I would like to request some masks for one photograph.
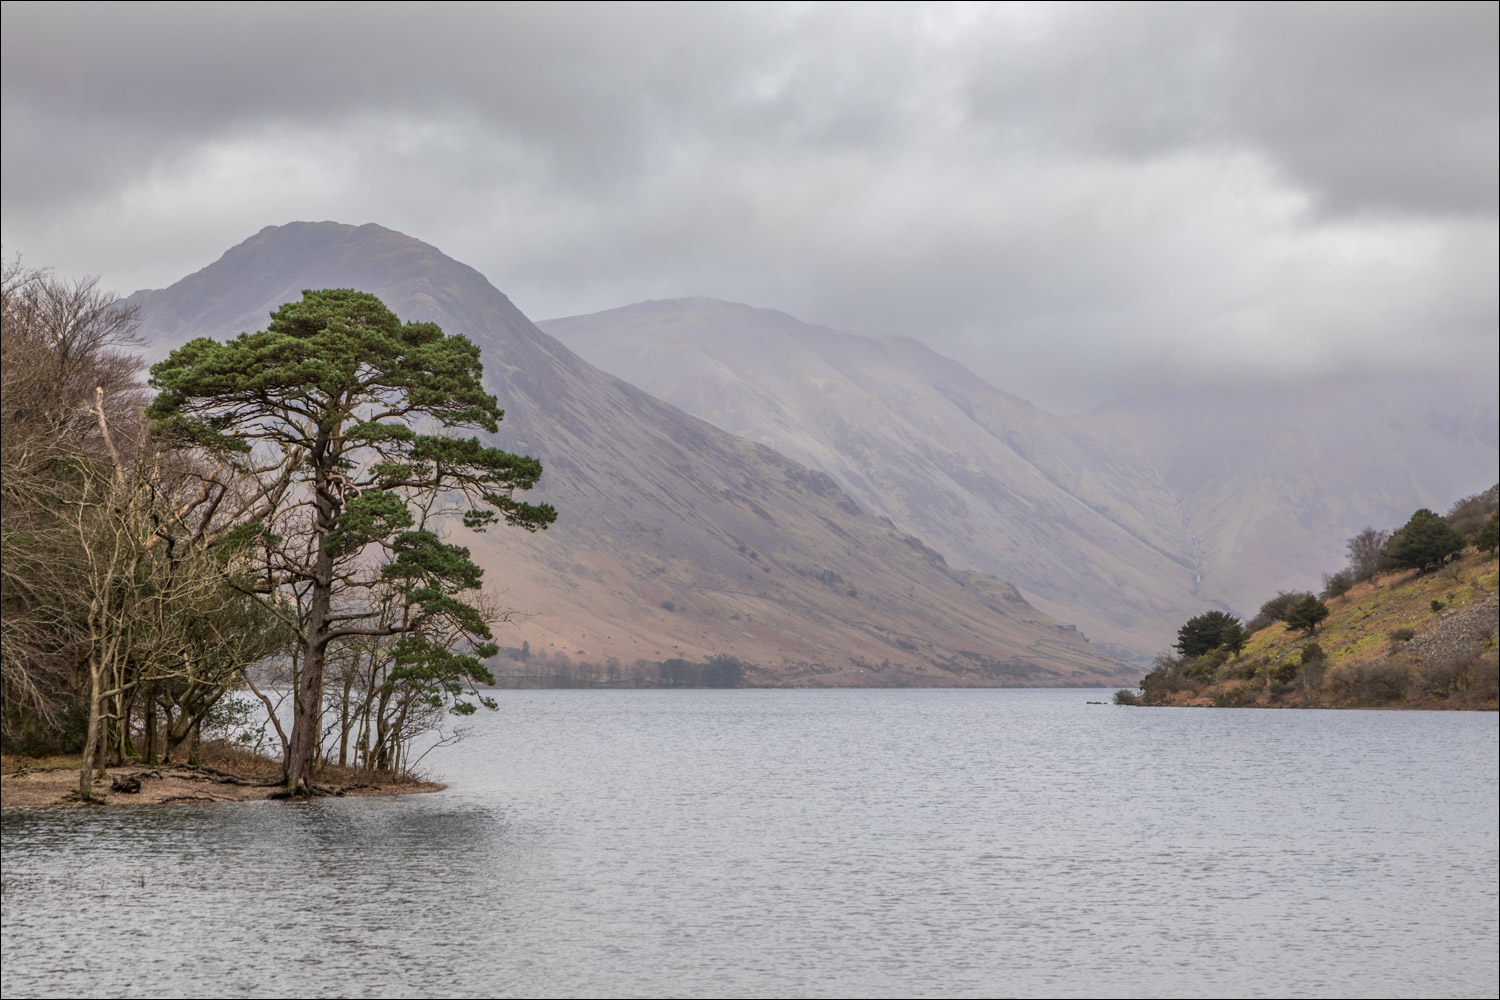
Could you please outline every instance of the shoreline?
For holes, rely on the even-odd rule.
[[[108,768],[105,778],[95,780],[95,793],[101,801],[86,804],[77,800],[79,777],[78,762],[67,764],[56,758],[48,759],[7,758],[0,774],[0,809],[56,807],[146,807],[182,803],[275,801],[283,786],[268,774],[248,775],[212,766],[130,764]],[[343,768],[344,773],[327,774],[324,783],[330,797],[369,797],[429,793],[446,789],[446,784],[407,778],[381,778]]]

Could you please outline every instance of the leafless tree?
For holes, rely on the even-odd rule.
[[[1367,527],[1348,540],[1349,569],[1357,582],[1373,578],[1384,568],[1387,542],[1391,539],[1389,531]]]

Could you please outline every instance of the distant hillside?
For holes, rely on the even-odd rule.
[[[1407,571],[1383,575],[1325,603],[1330,613],[1313,634],[1278,622],[1256,632],[1236,658],[1217,651],[1195,663],[1163,660],[1145,683],[1145,702],[1153,704],[1232,707],[1376,707],[1496,709],[1500,698],[1500,667],[1496,639],[1500,615],[1500,560],[1471,549],[1464,559],[1424,574]]]
[[[735,437],[593,367],[536,326],[478,272],[407,236],[373,225],[295,223],[266,229],[170,288],[131,295],[158,354],[197,336],[220,338],[264,327],[268,312],[309,288],[352,287],[375,293],[404,320],[431,320],[480,344],[488,383],[508,413],[496,443],[541,458],[545,472],[537,498],[558,507],[557,527],[535,536],[503,530],[464,537],[503,602],[530,616],[523,628],[501,631],[500,643],[592,662],[707,658],[724,652],[759,665],[751,683],[819,685],[1030,685],[1099,683],[1127,675],[1126,667],[1088,644],[1074,628],[1029,605],[1013,587],[989,576],[954,569],[921,541],[866,512],[836,481],[765,446]]]
[[[1078,624],[1093,640],[1147,659],[1185,616],[1213,605],[1214,589],[1198,587],[1196,544],[1174,498],[1152,468],[1127,448],[1052,416],[991,386],[962,366],[909,339],[870,337],[813,326],[776,311],[700,298],[643,303],[587,316],[544,321],[541,325],[593,363],[726,430],[756,440],[831,476],[856,502],[926,541],[956,565],[989,572],[1014,582],[1038,608]]]
[[[1058,418],[1002,391],[915,341],[832,331],[774,311],[702,298],[651,302],[541,324],[593,363],[716,425],[768,445],[833,477],[850,497],[941,551],[951,562],[1010,579],[1038,608],[1076,623],[1094,640],[1124,654],[1145,658],[1170,645],[1182,620],[1211,606],[1243,614],[1276,589],[1315,586],[1322,570],[1341,561],[1345,539],[1366,525],[1383,525],[1421,505],[1441,509],[1500,475],[1500,421],[1493,396],[1456,376],[1442,384],[1389,382],[1271,393],[1222,393],[1122,402],[1073,418]]]

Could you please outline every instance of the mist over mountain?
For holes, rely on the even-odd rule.
[[[726,430],[756,440],[832,476],[856,501],[930,543],[955,564],[992,573],[1018,584],[1033,603],[1132,656],[1150,655],[1183,619],[1211,604],[1208,594],[1194,594],[1197,552],[1172,495],[1152,469],[1131,452],[992,387],[962,366],[909,339],[864,337],[807,324],[780,312],[705,299],[646,302],[589,316],[543,321],[545,328],[597,365]]]
[[[169,288],[130,295],[156,355],[200,335],[220,339],[265,326],[269,312],[309,288],[352,287],[376,294],[405,321],[429,320],[480,345],[488,384],[507,412],[496,444],[541,458],[545,471],[541,488],[527,497],[556,505],[559,524],[539,535],[503,530],[461,535],[505,603],[531,616],[522,629],[500,630],[499,642],[597,662],[732,654],[765,667],[759,682],[810,684],[1102,684],[1132,672],[1085,641],[1076,629],[1029,605],[1013,587],[987,575],[952,567],[921,541],[866,512],[829,477],[765,446],[733,436],[599,370],[536,327],[482,275],[424,243],[381,227],[321,222],[269,227]]]
[[[1272,388],[1247,386],[1240,391],[1169,395],[1122,401],[1095,408],[1071,421],[1145,455],[1172,487],[1203,546],[1204,575],[1235,609],[1249,612],[1278,589],[1317,588],[1321,575],[1344,565],[1347,539],[1363,527],[1396,528],[1421,506],[1444,513],[1455,500],[1482,491],[1500,479],[1500,418],[1489,372],[1458,372],[1449,378],[1361,379]]]
[[[925,539],[955,563],[1011,579],[1040,608],[1078,623],[1090,637],[1128,655],[1148,655],[1170,645],[1182,620],[1212,605],[1247,614],[1279,588],[1309,586],[1342,563],[1344,540],[1361,527],[1399,525],[1419,505],[1440,508],[1496,479],[1496,421],[1493,397],[1462,382],[1332,386],[1320,391],[1171,396],[1121,403],[1072,418],[1055,417],[989,385],[964,367],[908,339],[868,337],[807,324],[779,312],[705,299],[654,301],[540,324],[592,362],[723,428],[759,441],[829,474],[860,503]]]

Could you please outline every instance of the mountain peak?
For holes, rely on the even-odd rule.
[[[482,274],[420,239],[374,223],[355,225],[329,221],[297,221],[268,226],[226,251],[217,261],[164,289],[134,292],[125,302],[138,308],[154,334],[156,355],[200,335],[220,339],[263,327],[272,311],[312,288],[352,287],[379,295],[404,320],[434,320],[454,332],[476,332],[496,320],[510,326],[531,324]],[[485,308],[449,308],[458,302],[483,303]]]

